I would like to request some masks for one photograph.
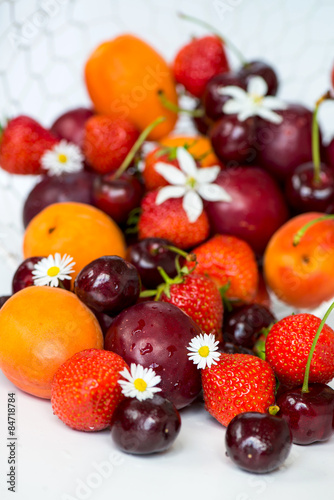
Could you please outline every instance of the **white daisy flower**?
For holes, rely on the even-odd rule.
[[[156,204],[159,205],[171,198],[179,198],[183,197],[183,207],[190,222],[194,223],[203,211],[203,203],[201,198],[210,201],[220,201],[231,202],[231,196],[220,186],[213,183],[216,179],[221,169],[217,166],[202,168],[197,168],[196,163],[192,155],[184,147],[177,147],[176,155],[180,169],[172,165],[162,162],[157,162],[154,168],[170,185],[160,189],[156,198]]]
[[[198,369],[204,369],[207,365],[209,369],[213,364],[217,364],[217,362],[220,357],[220,353],[214,351],[217,351],[219,342],[215,340],[215,336],[212,334],[200,334],[192,339],[187,349],[191,351],[188,355],[190,359],[196,364]]]
[[[43,167],[49,175],[59,175],[63,173],[70,173],[82,171],[84,158],[79,147],[74,144],[70,143],[65,140],[62,140],[51,149],[46,151],[41,158],[41,163]]]
[[[227,114],[237,114],[239,121],[243,121],[252,116],[259,116],[264,119],[277,124],[281,123],[283,118],[272,110],[283,110],[287,108],[286,104],[276,97],[266,95],[268,88],[266,81],[261,76],[254,76],[249,79],[247,91],[237,86],[228,86],[218,89],[217,92],[222,95],[226,95],[232,97],[223,106],[222,111]]]
[[[56,253],[54,257],[51,254],[47,257],[42,259],[34,265],[34,269],[32,272],[34,283],[34,285],[39,286],[47,286],[56,287],[59,285],[59,281],[66,279],[73,279],[68,275],[75,271],[71,268],[76,264],[73,262],[73,258],[65,254],[62,258],[59,253]]]
[[[154,393],[161,391],[161,389],[155,386],[161,382],[161,377],[154,372],[151,368],[145,368],[141,365],[132,363],[130,369],[131,373],[126,369],[125,369],[119,373],[127,380],[119,380],[118,382],[122,388],[122,393],[127,397],[136,398],[140,401],[153,398]]]

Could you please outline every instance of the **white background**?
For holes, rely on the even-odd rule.
[[[281,81],[279,95],[288,101],[300,102],[312,107],[315,101],[329,86],[331,69],[334,59],[333,0],[71,0],[0,0],[0,114],[2,118],[24,113],[32,116],[48,127],[65,109],[90,103],[82,81],[83,62],[97,44],[120,33],[133,32],[152,44],[171,62],[179,47],[194,34],[203,34],[205,30],[177,18],[176,12],[181,11],[201,18],[215,25],[238,46],[248,59],[260,58],[272,63],[277,70]],[[84,498],[95,500],[117,498],[150,499],[191,498],[195,499],[260,500],[269,497],[274,500],[296,496],[305,499],[330,498],[332,489],[334,442],[306,447],[295,446],[285,466],[274,473],[264,476],[256,476],[237,470],[224,454],[224,429],[206,414],[200,403],[182,412],[183,426],[178,440],[169,452],[159,456],[138,458],[120,454],[113,448],[108,431],[91,434],[72,431],[54,417],[49,402],[28,396],[16,389],[1,374],[0,381],[0,497],[5,499],[64,500]],[[22,230],[21,219],[22,203],[26,194],[36,179],[9,176],[0,171],[0,294],[10,293],[12,275],[21,257]],[[16,391],[17,404],[18,470],[16,495],[6,491],[5,475],[8,471],[6,445],[6,418],[7,392]],[[327,140],[334,135],[333,105],[329,103],[321,110],[320,119]],[[237,66],[237,62],[231,57],[232,65]]]

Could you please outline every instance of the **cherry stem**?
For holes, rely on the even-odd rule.
[[[126,170],[139,150],[143,143],[154,128],[161,123],[167,119],[163,116],[160,116],[146,127],[141,133],[136,141],[130,150],[128,154],[120,166],[117,170],[114,175],[114,179],[118,179]]]
[[[328,91],[317,100],[314,110],[312,120],[312,159],[314,167],[314,176],[313,180],[315,184],[319,184],[320,180],[321,163],[320,150],[319,132],[318,115],[319,108],[322,103],[326,100],[333,100],[333,96],[332,96],[330,91]]]
[[[158,93],[158,97],[162,105],[167,109],[175,113],[185,113],[193,117],[203,117],[204,115],[204,110],[202,109],[197,109],[189,110],[182,108],[181,108],[169,100],[163,90],[159,90]]]
[[[327,319],[334,307],[334,302],[333,302],[328,309],[323,318],[319,326],[315,336],[309,353],[305,370],[304,379],[302,389],[302,393],[309,392],[308,386],[310,367],[312,359],[313,354],[318,340],[324,325]]]
[[[216,35],[222,42],[222,43],[226,45],[232,53],[234,53],[239,60],[242,66],[246,66],[247,62],[240,50],[228,39],[221,34],[218,30],[208,23],[202,20],[192,16],[181,13],[177,13],[179,17],[188,21],[193,22],[207,29]]]
[[[334,218],[334,214],[328,214],[330,215],[325,215],[312,220],[307,223],[300,229],[295,234],[293,238],[293,246],[296,246],[300,243],[301,239],[305,234],[309,228],[318,223],[325,220],[333,220]]]

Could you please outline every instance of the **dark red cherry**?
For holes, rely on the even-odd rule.
[[[177,273],[176,266],[176,261],[177,253],[176,253],[168,248],[171,244],[168,240],[160,238],[150,237],[152,238],[146,238],[130,246],[127,251],[126,259],[135,266],[141,278],[143,285],[148,289],[154,289],[163,282],[163,279],[157,268],[161,266],[170,278],[175,277]],[[180,256],[180,265],[182,266],[185,260]]]
[[[319,182],[315,182],[314,175],[314,166],[313,162],[309,162],[297,167],[291,175],[287,179],[285,187],[285,197],[295,214],[313,211],[331,213],[334,211],[334,170],[323,164],[320,165],[320,178]]]
[[[93,200],[95,205],[110,216],[114,221],[120,225],[126,223],[129,215],[132,210],[139,207],[141,199],[144,193],[144,189],[143,186],[135,176],[124,173],[118,178],[114,178],[114,174],[109,174],[96,178],[93,191]]]
[[[77,276],[74,283],[74,292],[86,305],[99,312],[104,312],[111,315],[114,315],[129,306],[136,303],[140,292],[140,279],[136,269],[132,264],[117,256],[103,256],[86,265]]]
[[[224,73],[214,76],[208,83],[202,99],[203,105],[207,118],[215,121],[223,116],[223,107],[224,105],[230,97],[219,93],[220,89],[227,86],[237,86],[245,90],[246,90],[246,82],[238,73],[231,72],[227,73]]]
[[[162,378],[160,386],[162,390],[161,395],[174,403],[177,409],[183,408],[195,400],[201,389],[201,375],[195,364],[189,360],[187,346],[194,337],[201,334],[201,330],[193,320],[176,306],[163,302],[148,301],[136,304],[121,312],[114,320],[106,335],[104,349],[114,351],[121,356],[129,366],[133,363],[140,364],[146,368],[151,368]]]
[[[82,172],[68,173],[57,176],[44,176],[34,187],[29,194],[25,202],[23,210],[23,223],[26,228],[31,219],[47,206],[54,203],[71,201],[89,204],[93,204],[93,195],[92,197],[93,183],[96,175],[85,171]]]
[[[34,285],[34,282],[32,272],[34,269],[34,265],[38,263],[43,257],[41,256],[39,257],[31,257],[24,260],[19,266],[15,272],[12,281],[12,292],[15,293],[26,287]]]
[[[254,76],[259,76],[263,78],[267,84],[268,88],[267,95],[276,95],[278,88],[278,79],[276,73],[272,67],[266,63],[262,61],[257,60],[248,62],[238,71],[238,75],[242,80],[246,81],[246,86],[248,83],[250,78]]]
[[[253,163],[256,159],[256,150],[253,146],[255,139],[255,118],[250,118],[240,122],[236,115],[225,115],[215,122],[211,129],[209,134],[215,154],[227,166],[234,166],[242,164],[248,164]]]
[[[288,218],[288,209],[280,189],[272,177],[263,169],[256,167],[237,167],[221,170],[215,182],[224,188],[232,198],[232,202],[207,202],[205,206],[213,233],[230,234],[245,240],[257,254],[262,254],[271,236]]]
[[[329,439],[333,433],[334,417],[334,390],[326,384],[315,383],[308,386],[309,392],[302,392],[301,388],[286,389],[277,399],[277,404],[280,409],[277,415],[287,422],[290,428],[293,438],[293,443],[304,445],[319,441],[325,441]]]
[[[0,296],[0,309],[11,296],[9,295],[3,295],[5,296]]]
[[[292,444],[291,433],[288,425],[284,420],[272,415],[253,412],[246,412],[240,414],[233,418],[226,429],[225,440],[226,450],[227,454],[235,464],[241,468],[250,472],[261,473],[266,473],[274,470],[283,464],[289,454]]]
[[[249,304],[251,305],[246,305],[234,310],[234,311],[225,313],[224,319],[223,336],[225,341],[233,343],[237,345],[252,349],[262,329],[267,328],[277,320],[272,313],[265,307],[259,304]]]
[[[93,309],[92,310],[92,311],[95,315],[100,325],[103,335],[105,336],[112,323],[114,319],[114,317],[110,316],[107,314],[100,312],[98,312]]]
[[[77,145],[81,147],[83,142],[84,130],[86,121],[95,113],[91,109],[80,107],[68,111],[59,116],[56,120],[51,127],[51,131],[56,137],[60,139],[64,139]]]
[[[204,116],[192,117],[195,126],[199,132],[203,135],[208,135],[210,127],[214,124],[213,120],[206,116],[203,106],[201,102],[199,102],[195,108],[197,110],[202,110],[204,114],[202,115]]]
[[[140,401],[135,398],[126,398],[118,405],[112,417],[111,424],[111,435],[114,442],[118,448],[125,452],[133,454],[147,454],[161,452],[167,450],[173,444],[179,433],[181,426],[181,419],[178,411],[172,403],[159,395],[156,395],[151,399]]]
[[[288,176],[292,174],[297,166],[312,160],[312,112],[303,106],[294,104],[290,104],[285,110],[277,111],[277,114],[281,115],[283,119],[280,124],[275,124],[266,120],[258,119],[256,130],[257,137],[256,146],[258,152],[257,156],[260,165],[271,173],[280,180],[285,180]]]
[[[247,348],[234,344],[230,342],[220,342],[218,346],[218,351],[223,353],[230,354],[243,354],[254,355],[253,351]]]

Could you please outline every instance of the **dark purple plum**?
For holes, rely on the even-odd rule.
[[[246,412],[240,414],[233,418],[226,429],[225,440],[226,450],[227,454],[236,465],[245,470],[255,473],[266,473],[274,470],[283,464],[290,452],[292,444],[292,439],[290,430],[288,425],[284,420],[272,415],[253,412]]]
[[[263,78],[266,82],[268,87],[267,95],[276,95],[278,88],[278,79],[276,73],[272,67],[266,63],[262,61],[257,60],[248,62],[238,71],[238,76],[248,84],[250,78],[254,76],[259,76]]]
[[[285,110],[277,111],[277,114],[281,115],[283,119],[280,124],[275,124],[259,118],[256,130],[257,138],[256,142],[258,151],[257,156],[260,165],[271,173],[278,179],[284,181],[288,176],[292,174],[297,166],[312,160],[312,119],[313,115],[311,111],[303,106],[295,104],[290,104]]]
[[[0,296],[0,309],[11,296],[9,295],[2,295],[4,296]]]
[[[135,266],[141,278],[143,285],[148,289],[156,289],[157,286],[163,282],[163,279],[157,268],[160,267],[172,278],[176,276],[177,272],[176,265],[176,261],[177,253],[176,253],[168,248],[171,244],[168,240],[160,238],[150,237],[152,238],[146,238],[130,246],[127,251],[126,259]],[[180,265],[182,266],[185,260],[180,256]]]
[[[303,392],[301,388],[285,389],[277,399],[277,404],[280,409],[277,415],[287,422],[290,428],[292,435],[294,444],[307,445],[315,442],[328,440],[334,432],[334,390],[326,384],[315,383],[308,385],[308,392]]]
[[[236,345],[252,349],[262,329],[267,328],[277,320],[272,313],[264,306],[259,304],[248,304],[240,307],[231,312],[226,312],[224,316],[223,339],[224,337],[225,342],[230,342]]]
[[[113,315],[117,314],[122,310],[136,303],[140,292],[140,279],[136,268],[131,264],[120,257],[111,255],[98,258],[88,264],[80,271],[75,280],[74,285],[74,292],[86,305],[96,311]]]
[[[77,145],[82,148],[82,146],[86,121],[95,113],[91,109],[80,107],[68,111],[58,117],[51,127],[51,131],[56,137],[60,139],[64,139]]]
[[[26,227],[32,218],[48,205],[59,202],[67,202],[69,201],[89,204],[93,205],[93,182],[97,175],[86,171],[62,174],[58,176],[44,176],[34,187],[29,194],[25,202],[23,210],[23,219],[24,227]]]
[[[285,196],[289,205],[296,214],[307,212],[319,212],[332,213],[334,210],[334,170],[323,164],[320,165],[320,170],[319,174],[320,178],[319,182],[315,182],[314,169],[314,165],[311,161],[297,167],[291,176],[287,178],[285,186]]]
[[[108,174],[95,179],[93,191],[93,201],[94,205],[109,215],[114,221],[120,225],[126,223],[130,213],[134,209],[140,206],[140,202],[143,196],[144,192],[143,186],[137,178],[127,173],[123,173],[120,178],[114,178],[114,174]]]
[[[232,199],[232,203],[222,202],[206,202],[206,210],[213,233],[230,234],[245,240],[257,254],[262,254],[271,236],[288,218],[288,210],[282,193],[276,182],[267,172],[260,168],[243,166],[221,170],[215,182],[226,190]]]
[[[105,349],[115,352],[121,356],[129,366],[133,363],[140,364],[146,368],[152,368],[162,379],[160,386],[162,390],[161,395],[174,403],[177,409],[183,408],[195,400],[201,389],[201,375],[195,364],[189,360],[187,347],[192,338],[202,333],[199,326],[187,315],[174,305],[163,302],[148,301],[136,304],[121,312],[114,320],[106,335],[105,342]]]
[[[135,398],[126,398],[118,405],[112,417],[111,424],[111,435],[114,442],[118,448],[125,452],[133,454],[148,454],[160,452],[167,450],[174,442],[178,435],[181,427],[181,418],[175,406],[168,400],[156,394],[152,399],[140,401]]]

